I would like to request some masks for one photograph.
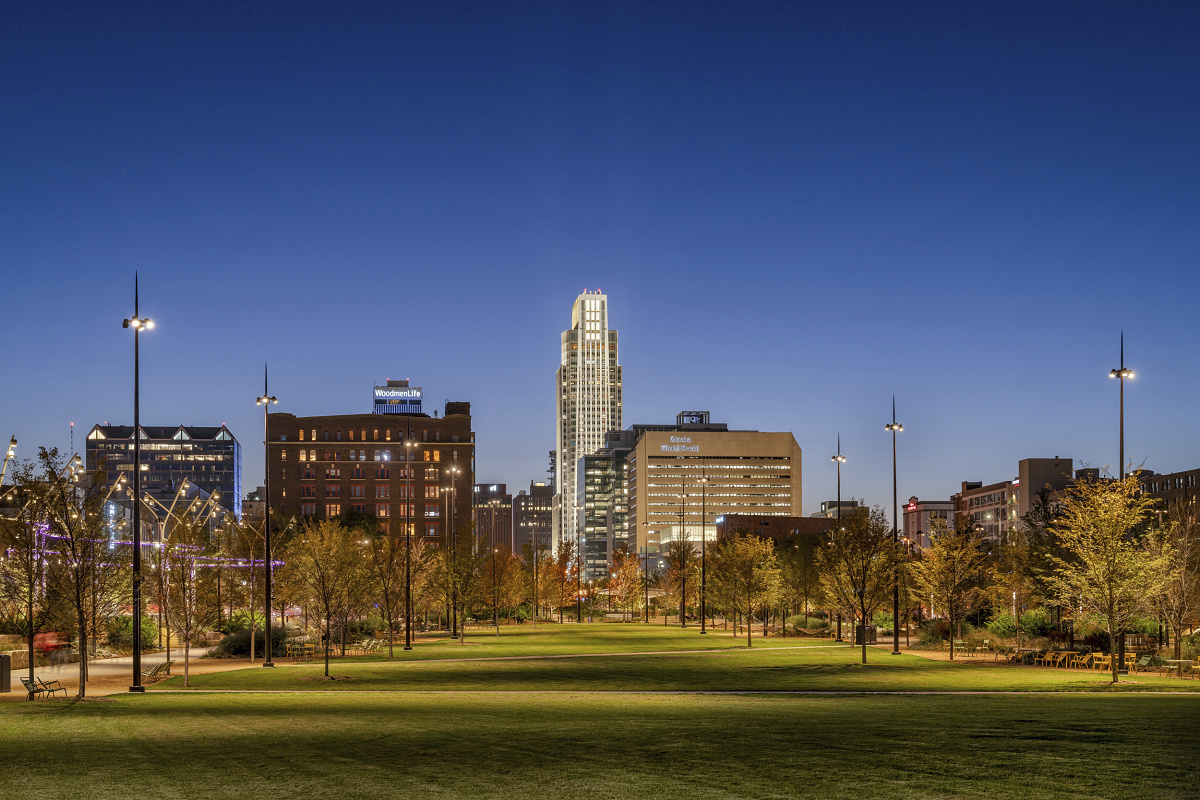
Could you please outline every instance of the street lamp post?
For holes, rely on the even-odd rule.
[[[138,693],[146,691],[141,682],[141,589],[142,573],[140,515],[141,497],[140,482],[140,376],[139,339],[140,331],[154,328],[154,321],[139,316],[138,284],[135,271],[135,312],[132,318],[123,320],[123,327],[134,329],[134,446],[133,469],[134,474],[133,507],[132,621],[133,653],[132,673],[133,683],[129,688],[129,692]]]
[[[836,463],[837,473],[837,494],[836,525],[840,531],[841,503],[840,478],[841,465],[846,462],[846,458],[840,453],[840,432],[837,438],[837,454],[830,459]],[[837,641],[843,641],[842,634],[842,615],[839,609],[837,623]]]
[[[1110,371],[1110,377],[1119,378],[1120,388],[1119,413],[1119,477],[1123,481],[1125,473],[1124,438],[1124,382],[1126,378],[1132,379],[1134,375],[1133,371],[1124,367],[1123,352],[1123,332],[1122,330],[1120,344],[1120,367]],[[1123,629],[1120,633],[1118,660],[1118,669],[1123,671],[1125,667],[1125,633]]]
[[[709,480],[706,475],[706,470],[702,470],[702,475],[699,480],[702,488],[702,519],[701,576],[700,599],[701,635],[707,635],[705,616],[706,612],[706,525],[707,521],[706,514],[706,485]]]
[[[418,445],[415,440],[405,440],[404,445],[406,478],[407,482],[405,501],[405,530],[406,542],[405,565],[405,643],[404,650],[409,651],[413,650],[411,633],[412,621],[411,586],[411,527],[412,494],[413,460],[411,454]]]
[[[893,395],[893,418],[891,423],[885,426],[885,430],[890,431],[893,435],[893,540],[898,544],[898,503],[897,480],[896,434],[903,430],[903,426],[895,420],[895,403]],[[893,655],[899,654],[899,638],[898,634],[899,626],[899,565],[894,567],[893,582]]]
[[[457,549],[456,500],[456,478],[459,471],[457,467],[451,467],[447,468],[451,478],[450,514],[451,526],[451,562],[452,568],[450,572],[451,586],[451,602],[452,640],[459,640],[458,621],[457,592],[458,580],[459,556]]]
[[[269,453],[268,420],[269,406],[279,403],[276,397],[269,395],[267,367],[264,364],[264,394],[256,399],[256,404],[262,405],[264,413],[264,502],[263,516],[264,536],[264,592],[265,624],[264,629],[265,639],[263,668],[275,668],[272,658],[272,548],[270,518],[270,462]]]
[[[1133,371],[1124,367],[1123,358],[1123,333],[1122,331],[1120,347],[1120,367],[1110,371],[1110,377],[1119,379],[1120,387],[1119,416],[1119,477],[1123,480],[1125,473],[1124,442],[1124,414],[1123,410],[1124,382],[1126,378],[1132,379],[1134,375]]]
[[[679,616],[681,628],[686,628],[686,579],[688,563],[687,557],[690,547],[687,539],[685,510],[686,500],[686,486],[685,479],[681,476],[681,492],[679,536],[680,548],[679,552],[680,558],[680,570],[681,590]]]

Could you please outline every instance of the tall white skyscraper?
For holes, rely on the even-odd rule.
[[[571,328],[561,334],[561,363],[557,372],[556,399],[556,490],[553,535],[555,548],[562,539],[576,541],[577,509],[577,462],[580,457],[594,453],[604,445],[604,432],[622,427],[622,372],[618,362],[618,333],[608,327],[607,296],[597,291],[586,291],[573,302]]]

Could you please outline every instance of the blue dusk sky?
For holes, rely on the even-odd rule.
[[[804,452],[804,513],[833,496],[836,435],[847,457],[842,494],[891,505],[890,398],[901,420],[899,497],[946,498],[964,481],[1014,478],[1019,458],[1058,455],[1116,469],[1118,335],[1137,378],[1126,387],[1128,459],[1160,472],[1200,467],[1196,366],[1200,160],[1200,11],[1194,3],[615,3],[37,3],[0,7],[0,270],[4,311],[0,435],[17,434],[25,457],[39,445],[68,446],[68,423],[76,422],[76,450],[95,422],[132,423],[132,340],[119,322],[132,313],[133,271],[141,275],[141,310],[159,325],[142,339],[142,423],[228,425],[243,444],[243,486],[261,483],[261,414],[254,404],[267,360],[279,409],[301,415],[367,412],[373,383],[405,376],[426,389],[427,410],[449,399],[471,401],[478,444],[477,478],[518,489],[544,476],[554,437],[554,375],[573,300],[586,287],[607,293],[624,369],[624,423],[671,421],[680,409],[704,409],[733,428],[793,431]]]

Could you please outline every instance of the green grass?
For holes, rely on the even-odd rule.
[[[745,646],[745,634],[735,638],[719,628],[707,635],[700,635],[698,624],[683,630],[677,626],[626,624],[585,623],[567,625],[501,626],[501,633],[470,630],[464,642],[450,641],[448,636],[419,637],[413,651],[405,653],[401,643],[394,647],[394,659],[406,661],[456,658],[475,658],[650,651],[738,649]],[[829,639],[761,639],[756,632],[753,638],[754,647],[800,647],[831,643]],[[388,656],[386,647],[379,656],[355,657],[344,661],[377,661]]]
[[[4,763],[0,798],[229,797],[649,798],[786,797],[861,798],[1173,798],[1194,797],[1200,773],[1200,696],[1119,695],[794,697],[784,696],[326,694],[174,695],[121,696],[112,702],[0,703],[0,748]]]
[[[859,664],[859,649],[825,640],[767,639],[748,651],[740,641],[726,636],[703,636],[691,629],[596,624],[521,631],[516,635],[476,639],[480,644],[423,644],[404,659],[336,659],[330,673],[350,680],[321,681],[324,664],[285,665],[275,671],[253,668],[191,677],[191,688],[219,690],[538,691],[1199,691],[1200,682],[1141,675],[1125,678],[1114,688],[1103,674],[1085,671],[940,662],[911,655],[894,656],[882,649],[868,648],[868,665]],[[156,685],[156,689],[181,689],[182,679],[177,677]],[[604,656],[565,655],[607,652]],[[712,652],[679,652],[705,649]]]

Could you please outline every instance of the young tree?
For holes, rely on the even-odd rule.
[[[362,573],[362,548],[355,533],[343,527],[338,519],[305,520],[299,533],[289,544],[285,561],[289,580],[296,585],[305,587],[309,595],[320,607],[324,625],[325,677],[329,676],[329,652],[332,641],[332,625],[344,605],[347,585]]]
[[[261,557],[265,550],[264,532],[262,525],[247,521],[233,523],[235,551],[246,565],[241,571],[243,576],[245,596],[244,605],[248,620],[250,634],[249,647],[250,664],[255,662],[255,638],[258,616],[258,597],[261,585],[259,575],[262,568]]]
[[[644,589],[643,572],[639,555],[622,546],[614,552],[613,563],[608,582],[610,596],[622,610],[631,611],[640,608]]]
[[[736,532],[733,537],[718,542],[711,550],[710,574],[719,587],[718,591],[735,607],[746,613],[747,648],[752,646],[752,628],[751,621],[755,608],[762,608],[765,614],[766,607],[777,599],[781,586],[781,577],[774,546],[770,540]]]
[[[31,495],[34,488],[32,470],[27,464],[18,468],[16,480],[19,512],[15,519],[0,519],[5,535],[2,547],[8,558],[0,561],[0,596],[4,597],[8,610],[6,614],[22,627],[26,637],[28,678],[33,686],[35,663],[35,642],[37,634],[43,630],[49,616],[49,611],[44,579],[48,561],[47,537],[48,527],[39,520],[36,506]],[[32,700],[36,697],[31,691],[27,699]]]
[[[525,584],[524,590],[532,605],[532,623],[535,628],[539,611],[548,599],[553,581],[554,559],[544,546],[540,546],[535,554],[531,543],[522,547],[522,574]]]
[[[574,542],[564,539],[559,542],[555,556],[552,578],[552,594],[559,609],[559,623],[563,623],[563,607],[576,603],[577,591],[577,568]]]
[[[375,527],[367,533],[370,538],[370,568],[375,590],[380,600],[380,608],[387,623],[389,658],[394,658],[393,636],[395,627],[395,613],[397,604],[403,606],[404,600],[406,557],[408,551],[405,536],[382,532]]]
[[[1084,612],[1103,616],[1108,630],[1110,657],[1116,653],[1118,640],[1131,617],[1148,609],[1152,598],[1160,594],[1164,583],[1166,553],[1147,550],[1144,536],[1136,532],[1149,514],[1153,501],[1142,494],[1139,478],[1133,473],[1121,480],[1085,478],[1077,481],[1061,505],[1061,516],[1054,528],[1069,558],[1055,558],[1057,570],[1052,583],[1063,605],[1080,607]],[[1112,657],[1112,683],[1118,682],[1118,665]]]
[[[1178,506],[1169,511],[1162,527],[1154,531],[1146,542],[1153,556],[1163,567],[1161,592],[1157,595],[1156,604],[1171,633],[1175,660],[1181,658],[1181,637],[1184,630],[1194,628],[1200,620],[1200,523],[1194,510],[1188,507]]]
[[[830,536],[829,544],[820,551],[819,558],[823,584],[829,595],[841,608],[854,611],[864,626],[875,610],[891,597],[895,572],[902,552],[893,538],[892,527],[883,509],[875,507],[846,515]],[[866,643],[864,638],[861,644],[861,662],[866,664]]]
[[[954,658],[954,641],[956,633],[961,637],[961,621],[972,611],[980,606],[989,583],[989,557],[981,533],[969,518],[961,516],[953,530],[946,529],[944,521],[935,520],[931,530],[931,545],[924,551],[922,559],[912,565],[914,589],[921,597],[931,597],[935,607],[942,609],[950,627],[951,636],[950,659]]]
[[[62,600],[63,619],[75,628],[77,646],[80,654],[77,698],[86,696],[89,614],[97,568],[108,548],[104,537],[99,472],[86,477],[78,459],[64,462],[55,449],[40,448],[36,468],[18,473],[18,485],[28,496],[34,518],[45,527],[46,548],[50,557],[45,570],[45,588],[47,595]]]
[[[690,541],[682,540],[670,541],[664,556],[666,568],[661,585],[668,595],[674,597],[678,601],[680,625],[686,629],[686,609],[689,601],[698,595],[699,562],[694,546]]]
[[[168,618],[177,635],[182,638],[184,647],[184,688],[188,687],[190,672],[190,643],[198,630],[211,622],[215,615],[211,606],[201,603],[202,568],[198,565],[204,558],[209,547],[209,533],[203,522],[185,517],[176,522],[161,549],[161,565],[165,580]]]
[[[811,606],[819,606],[823,599],[821,589],[820,572],[818,556],[824,541],[814,536],[798,536],[781,542],[775,547],[781,570],[782,584],[786,602],[802,611],[805,617],[809,616]]]

